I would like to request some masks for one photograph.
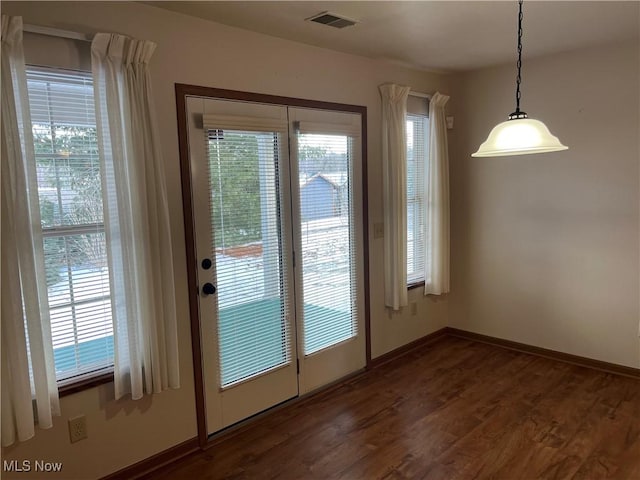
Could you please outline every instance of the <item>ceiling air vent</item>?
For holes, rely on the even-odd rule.
[[[341,16],[328,12],[323,12],[313,16],[306,19],[307,21],[311,21],[317,23],[327,25],[339,29],[355,25],[357,22],[348,18]]]

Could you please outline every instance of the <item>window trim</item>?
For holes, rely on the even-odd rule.
[[[114,379],[114,367],[112,366],[91,372],[89,372],[84,375],[76,377],[71,377],[65,380],[57,381],[58,389],[59,398],[76,393],[109,383],[113,383]]]

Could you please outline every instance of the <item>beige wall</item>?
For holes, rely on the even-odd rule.
[[[116,32],[154,41],[158,46],[151,63],[155,101],[167,174],[175,259],[182,388],[136,402],[128,401],[114,402],[110,385],[62,398],[62,417],[56,419],[54,429],[39,432],[34,439],[3,450],[3,458],[64,461],[64,470],[60,478],[91,478],[105,475],[196,436],[196,429],[186,281],[185,252],[176,123],[174,83],[183,83],[334,102],[364,105],[368,108],[368,140],[371,324],[373,357],[378,356],[446,325],[448,312],[446,300],[426,300],[417,289],[411,292],[410,299],[418,303],[418,315],[403,312],[390,317],[384,307],[382,289],[382,239],[373,240],[372,224],[383,219],[380,147],[380,102],[377,86],[385,81],[409,85],[417,91],[450,93],[450,78],[406,69],[386,63],[312,47],[195,19],[137,3],[102,3],[86,2],[60,3],[2,2],[3,13],[23,16],[26,23],[92,33],[97,31]],[[69,445],[66,419],[79,414],[87,415],[89,439]],[[21,473],[18,478],[31,478]]]
[[[155,41],[158,45],[151,64],[155,98],[169,187],[179,323],[182,388],[141,400],[114,402],[110,385],[62,398],[62,415],[51,430],[39,431],[35,438],[2,451],[5,459],[38,459],[64,462],[63,478],[95,478],[129,465],[195,436],[196,432],[186,281],[185,252],[177,141],[174,82],[361,105],[368,107],[368,141],[371,331],[374,358],[448,324],[463,329],[624,365],[638,366],[639,275],[639,190],[638,47],[633,44],[575,52],[524,62],[523,109],[543,120],[571,149],[563,153],[504,159],[471,159],[469,155],[486,136],[489,129],[512,111],[513,66],[496,67],[453,77],[418,72],[385,63],[256,34],[134,3],[2,3],[3,14],[22,15],[27,23],[93,33],[97,31],[117,32]],[[406,84],[420,91],[452,94],[448,112],[457,115],[450,136],[452,196],[452,295],[445,299],[426,299],[417,288],[409,293],[410,302],[417,302],[418,312],[414,317],[407,311],[391,315],[383,306],[382,239],[373,239],[372,225],[383,220],[380,144],[380,103],[377,86],[385,81]],[[90,439],[70,445],[65,420],[79,414],[86,414]]]
[[[577,355],[633,367],[640,367],[639,330],[639,51],[637,42],[572,52],[523,62],[523,110],[542,120],[569,148],[567,152],[506,158],[470,158],[491,128],[514,110],[514,65],[492,68],[460,75],[461,87],[456,94],[457,103],[464,106],[464,114],[455,120],[460,140],[452,146],[452,294],[450,300],[450,326]]]

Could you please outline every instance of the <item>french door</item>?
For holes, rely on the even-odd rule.
[[[287,400],[323,386],[365,366],[364,291],[362,227],[361,154],[360,115],[266,104],[195,97],[186,98],[198,293],[207,430],[210,434]]]
[[[289,108],[291,157],[291,173],[294,180],[291,187],[295,253],[297,262],[295,273],[296,297],[296,317],[299,330],[297,341],[300,368],[299,389],[301,394],[307,393],[365,366],[364,301],[363,243],[361,230],[362,206],[362,189],[360,119],[358,115],[308,109]]]

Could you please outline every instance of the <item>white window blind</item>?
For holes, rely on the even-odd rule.
[[[301,245],[304,354],[309,355],[357,336],[355,260],[356,251],[352,202],[352,179],[351,156],[353,138],[347,135],[331,134],[298,133],[299,196]]]
[[[207,147],[209,166],[210,207],[213,243],[212,255],[215,259],[215,279],[217,288],[220,385],[223,389],[291,362],[290,349],[289,286],[285,275],[284,240],[281,224],[281,192],[279,186],[280,145],[282,134],[276,131],[209,129],[207,133]],[[201,285],[207,280],[200,279]]]
[[[425,201],[426,187],[426,158],[427,152],[426,143],[428,123],[428,117],[424,115],[407,114],[407,121],[407,249],[407,281],[408,285],[424,282],[426,223],[426,206]]]
[[[45,265],[57,381],[70,381],[78,377],[111,366],[113,362],[113,333],[106,249],[102,210],[101,176],[97,147],[93,89],[91,73],[27,67],[27,80],[35,150],[36,172],[44,241]]]

